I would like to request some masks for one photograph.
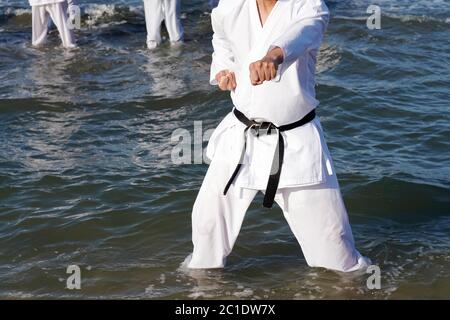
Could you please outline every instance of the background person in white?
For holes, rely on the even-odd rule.
[[[230,90],[234,106],[250,119],[271,122],[278,126],[289,124],[303,118],[314,110],[318,103],[315,97],[315,67],[317,54],[328,22],[329,12],[323,0],[221,0],[218,7],[212,11],[213,41],[214,52],[211,70],[211,84],[218,84],[221,90]],[[300,244],[308,265],[348,272],[369,266],[370,260],[364,257],[356,250],[352,233],[329,151],[324,138],[320,121],[317,117],[302,126],[282,133],[285,143],[285,155],[275,201],[279,204],[292,231]],[[255,136],[248,131],[244,137],[244,126],[231,111],[218,126],[211,137],[206,154],[212,160],[194,205],[192,215],[192,229],[193,253],[184,261],[189,268],[220,268],[224,266],[238,236],[245,213],[258,191],[265,191],[278,138],[276,134]],[[223,194],[224,187],[240,159],[245,139],[247,141],[243,165],[227,194]]]
[[[47,39],[49,18],[51,18],[58,30],[64,47],[67,48],[72,48],[76,46],[74,38],[73,31],[69,25],[69,20],[68,9],[72,6],[74,6],[74,0],[28,0],[32,8],[32,42],[33,46],[38,46],[44,44]]]
[[[144,6],[146,23],[147,33],[147,47],[152,50],[161,44],[161,25],[164,20],[168,32],[170,40],[172,44],[183,42],[184,31],[180,21],[180,0],[144,0]]]

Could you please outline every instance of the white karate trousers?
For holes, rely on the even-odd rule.
[[[323,267],[329,269],[346,272],[367,268],[370,264],[370,260],[364,257],[356,250],[350,225],[337,180],[336,174],[327,175],[326,181],[320,184],[302,187],[286,188],[279,189],[276,195],[275,200],[281,208],[290,227],[300,245],[307,263],[310,267]],[[194,205],[192,215],[192,239],[194,246],[193,253],[187,257],[183,264],[192,269],[220,268],[224,267],[227,257],[231,252],[241,227],[245,213],[259,190],[236,187],[234,182],[224,197],[223,192],[224,188],[229,178],[230,166],[236,166],[225,156],[219,157],[215,156],[212,160]]]
[[[51,18],[58,30],[64,47],[67,48],[72,48],[76,46],[74,38],[73,31],[69,27],[67,9],[68,7],[66,2],[59,2],[61,3],[48,4],[46,5],[32,6],[32,45],[37,46],[44,44],[47,38],[49,18]]]
[[[183,40],[184,32],[180,20],[180,0],[144,0],[144,6],[146,23],[147,33],[147,45],[150,50],[158,46],[161,42],[161,24],[164,19],[171,43],[181,42]]]

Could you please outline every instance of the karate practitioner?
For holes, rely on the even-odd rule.
[[[76,46],[73,33],[69,21],[75,19],[72,15],[77,10],[73,10],[74,2],[73,0],[29,0],[29,3],[32,8],[32,46],[38,46],[44,44],[47,38],[49,21],[50,18],[58,29],[64,48],[73,48]],[[68,13],[69,10],[70,16]]]
[[[171,44],[178,44],[183,41],[184,33],[180,20],[180,0],[144,0],[144,6],[146,23],[147,33],[147,47],[152,50],[161,44],[161,26],[163,19],[165,22],[166,28],[168,32]]]
[[[184,264],[193,269],[223,268],[238,236],[245,213],[258,191],[264,192],[264,207],[271,207],[274,201],[280,206],[289,225],[300,245],[308,265],[347,272],[364,268],[370,264],[370,260],[362,256],[355,248],[353,236],[329,151],[326,144],[319,118],[314,114],[318,102],[315,98],[315,67],[317,54],[328,22],[329,12],[323,0],[221,0],[218,7],[212,11],[213,43],[214,49],[210,82],[224,90],[230,90],[234,108],[221,122],[212,135],[206,152],[211,162],[194,205],[192,215],[192,229],[193,253],[186,258]]]

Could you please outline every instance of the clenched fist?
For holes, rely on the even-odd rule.
[[[216,80],[220,89],[224,91],[231,91],[235,89],[237,85],[236,82],[236,78],[234,72],[230,72],[229,70],[223,70],[218,73],[215,77]]]
[[[275,47],[274,49],[270,50],[264,58],[255,62],[251,63],[249,67],[250,71],[250,78],[252,85],[259,85],[266,81],[270,81],[276,77],[279,65],[283,62],[283,52],[281,48]]]

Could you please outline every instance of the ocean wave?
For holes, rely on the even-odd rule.
[[[390,14],[386,14],[382,16],[389,18],[389,19],[398,20],[402,22],[409,22],[422,24],[427,23],[449,24],[450,23],[450,19],[448,18],[440,18],[431,16],[423,15],[413,15],[409,14],[405,15]]]
[[[96,25],[100,23],[104,24],[110,22],[126,21],[128,17],[131,20],[138,18],[140,19],[144,19],[144,15],[143,6],[130,6],[110,4],[91,4],[82,9],[83,15],[83,19],[86,19],[88,25]]]
[[[323,73],[330,70],[336,66],[339,65],[342,59],[342,55],[338,48],[335,46],[331,45],[327,43],[324,43],[321,48],[320,50],[319,57],[317,62],[316,71],[319,74]]]
[[[143,5],[106,4],[87,4],[85,5],[80,5],[81,15],[81,29],[98,28],[103,28],[115,25],[128,23],[132,24],[145,25],[145,17]],[[5,7],[7,8],[0,8],[0,24],[5,21],[12,25],[22,25],[25,23],[31,23],[31,16],[32,10],[29,8]],[[180,16],[181,20],[187,19],[188,14],[184,12]]]
[[[425,12],[429,15],[442,14],[448,12],[449,8],[448,4],[448,0],[418,0],[414,1],[406,0],[379,0],[374,3],[372,0],[326,0],[328,7],[333,11],[350,12],[348,11],[359,12],[365,12],[370,5],[376,5],[380,7],[383,12],[399,12],[416,15]]]
[[[381,21],[383,24],[383,19],[391,20],[406,23],[414,23],[423,24],[427,23],[444,24],[450,24],[450,18],[440,18],[431,16],[423,15],[414,15],[410,14],[402,15],[390,13],[383,13],[381,17]],[[367,21],[369,16],[354,16],[336,15],[332,17],[332,19],[348,21],[359,21],[363,22]]]
[[[82,26],[91,27],[106,26],[124,22],[140,20],[143,24],[144,16],[143,6],[134,6],[110,4],[89,4],[84,6],[80,6],[81,12],[81,20]],[[26,8],[8,7],[6,8],[0,9],[0,21],[13,19],[18,17],[22,18],[31,19],[31,15],[32,11],[31,8]]]
[[[411,223],[441,217],[446,217],[450,209],[450,201],[448,197],[449,190],[448,186],[436,184],[416,179],[411,180],[397,177],[383,177],[374,181],[369,181],[364,184],[360,183],[352,188],[352,192],[346,194],[347,200],[351,205],[353,212],[364,212],[368,216],[382,218],[387,218],[394,220],[407,221]],[[383,203],[380,203],[379,194],[383,194]]]
[[[15,16],[27,15],[31,15],[31,7],[29,8],[6,8],[2,14],[3,15],[8,17]]]

